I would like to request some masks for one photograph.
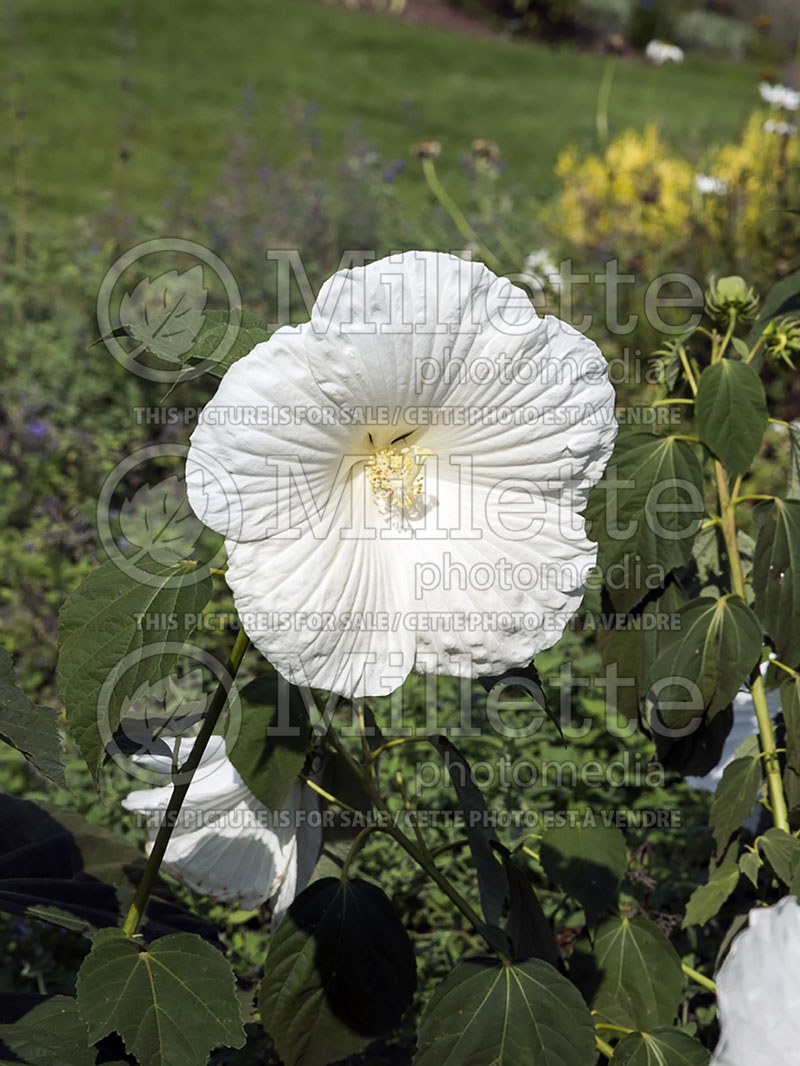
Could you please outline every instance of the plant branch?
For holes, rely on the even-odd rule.
[[[229,683],[219,682],[206,715],[190,752],[180,769],[181,781],[175,785],[159,828],[142,877],[123,924],[123,931],[129,936],[136,936],[154,884],[195,771],[200,763],[206,748],[228,699],[229,691],[250,641],[243,628],[240,628],[226,666]]]
[[[760,671],[750,687],[757,718],[762,751],[765,756],[764,762],[773,820],[776,827],[789,832],[788,816],[776,746],[774,729],[769,711],[762,677]],[[742,564],[737,541],[737,534],[734,511],[735,505],[730,496],[726,471],[719,461],[715,461],[715,468],[722,529],[726,544],[734,593],[746,603],[746,591]]]
[[[387,826],[386,830],[406,851],[431,878],[456,907],[467,919],[478,934],[482,935],[484,923],[474,909],[448,881],[435,865],[432,859],[428,858],[402,831],[393,826]],[[493,950],[497,950],[490,944]]]
[[[683,973],[696,983],[716,995],[717,991],[717,987],[714,981],[693,968],[682,962],[681,966]]]

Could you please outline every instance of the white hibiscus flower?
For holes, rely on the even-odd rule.
[[[774,108],[796,111],[800,105],[800,92],[782,84],[770,84],[762,81],[759,85],[759,91],[763,100]]]
[[[716,978],[721,1035],[710,1066],[797,1066],[800,1041],[800,1014],[797,1009],[796,991],[800,984],[800,908],[795,897],[789,896],[770,907],[752,909],[749,915],[749,927],[735,937],[728,956]]]
[[[296,780],[285,801],[282,815],[277,819],[254,797],[226,755],[224,737],[212,736],[189,788],[161,868],[195,892],[222,901],[237,901],[243,908],[252,909],[271,899],[273,924],[277,923],[296,895],[306,887],[317,861],[321,845],[321,831],[316,818],[310,826],[308,814],[319,810],[315,792]],[[124,809],[144,815],[155,823],[166,808],[173,790],[172,784],[132,792],[123,801]],[[166,755],[136,756],[137,763],[170,779],[171,759]],[[148,853],[157,833],[157,824],[148,825]],[[183,758],[190,748],[181,747]]]
[[[711,175],[703,174],[696,174],[694,181],[695,187],[701,195],[724,195],[727,190],[727,183],[722,179]]]
[[[353,697],[388,694],[412,671],[468,677],[500,674],[555,643],[580,601],[597,553],[580,514],[610,455],[616,431],[607,365],[595,344],[559,319],[538,316],[526,293],[480,264],[437,253],[410,252],[336,274],[323,286],[307,324],[282,328],[229,369],[193,433],[187,464],[189,502],[203,522],[226,535],[229,582],[245,631],[287,680]],[[232,502],[203,463],[209,453],[223,466],[239,493]]]
[[[646,58],[655,65],[659,66],[667,62],[682,63],[684,58],[684,53],[681,48],[666,41],[655,39],[649,42],[646,47],[645,52]]]

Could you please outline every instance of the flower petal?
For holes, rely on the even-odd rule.
[[[394,607],[408,602],[407,572],[399,562],[400,547],[379,537],[373,526],[374,537],[344,536],[350,520],[350,501],[344,496],[334,518],[332,533],[318,540],[308,529],[297,540],[277,537],[261,542],[229,543],[228,579],[243,626],[257,648],[291,684],[360,696],[386,695],[401,684],[414,665],[414,635],[402,629],[394,631]],[[374,511],[366,477],[353,478],[353,508]]]
[[[768,1063],[772,1066],[795,1066],[800,1038],[800,1019],[796,1005],[796,990],[800,982],[800,908],[795,897],[789,896],[772,907],[750,910],[749,927],[737,935],[726,960],[716,977],[721,1037],[710,1066],[751,1066],[758,1063]]]

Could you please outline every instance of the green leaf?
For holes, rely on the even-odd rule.
[[[627,851],[623,834],[619,828],[610,826],[584,827],[578,824],[574,826],[556,827],[546,830],[540,845],[540,860],[546,874],[568,894],[579,901],[585,911],[587,924],[594,925],[614,900],[627,865]]]
[[[758,877],[761,864],[758,854],[754,851],[746,851],[740,857],[738,863],[740,872],[747,877],[756,890],[758,887]]]
[[[102,827],[88,822],[80,814],[67,808],[41,801],[37,803],[0,794],[0,910],[57,925],[90,936],[99,928],[118,925],[132,900],[145,863],[144,857],[129,841]],[[164,884],[158,881],[149,901],[142,931],[146,939],[178,931],[195,931],[212,940],[216,939],[215,930],[209,924],[178,907]]]
[[[422,1017],[414,1066],[591,1066],[596,1062],[595,1036],[591,1016],[577,989],[551,966],[539,959],[507,966],[494,959],[479,957],[460,962],[435,991]]]
[[[66,787],[63,764],[63,749],[57,713],[54,709],[34,706],[18,686],[11,654],[4,648],[0,647],[0,739],[22,753],[38,771],[61,787]]]
[[[681,928],[687,928],[692,925],[702,925],[715,916],[734,890],[739,880],[740,872],[737,862],[733,859],[727,859],[712,871],[707,883],[696,888],[689,899]]]
[[[750,349],[744,340],[733,335],[730,342],[735,351],[742,359],[746,361],[750,354]]]
[[[785,728],[785,756],[784,787],[790,812],[800,808],[800,674],[785,681],[781,686],[779,691]]]
[[[220,1046],[241,1047],[245,1041],[233,972],[222,954],[199,938],[187,933],[163,937],[144,948],[119,930],[100,930],[77,975],[77,999],[80,1016],[89,1028],[89,1039],[94,1042],[114,1031],[120,1034],[127,1050],[144,1066],[206,1066],[209,1052]]]
[[[17,1016],[13,1022],[4,1021],[8,1011],[0,1005],[0,1064],[5,1064],[3,1044],[15,1055],[14,1061],[29,1066],[94,1066],[97,1059],[97,1049],[89,1044],[86,1024],[80,1018],[75,1000],[68,996],[56,995],[52,996],[21,996],[8,998],[21,1001],[22,1012],[14,1011]],[[112,1062],[104,1058],[105,1066],[125,1066],[119,1062]]]
[[[429,738],[442,757],[466,819],[465,829],[476,870],[482,910],[488,926],[499,927],[506,891],[506,881],[503,869],[492,849],[492,844],[497,838],[489,819],[486,804],[480,790],[474,782],[471,769],[463,754],[444,736],[436,735]]]
[[[718,598],[728,592],[731,587],[730,565],[724,537],[719,527],[715,525],[699,532],[693,542],[692,553],[696,574],[681,574],[681,582],[691,586],[691,598],[707,597]],[[737,530],[737,543],[744,576],[748,579],[752,571],[752,558],[756,542],[742,530]],[[752,590],[748,587],[748,604],[753,596]]]
[[[741,475],[746,474],[761,445],[768,423],[768,413],[764,388],[756,371],[749,364],[729,359],[725,359],[704,369],[700,377],[695,403],[695,412],[699,436],[703,442],[731,473]]]
[[[665,643],[673,615],[689,600],[678,581],[669,581],[662,593],[624,615],[613,612],[607,590],[602,591],[601,627],[598,631],[598,640],[606,669],[607,687],[605,693],[607,705],[625,719],[638,721],[642,713],[645,699],[650,687],[652,667]]]
[[[642,432],[620,433],[611,462],[603,479],[590,495],[587,517],[590,521],[590,534],[599,544],[598,561],[617,611],[627,612],[638,604],[646,594],[659,586],[664,574],[687,561],[691,552],[692,540],[704,513],[702,467],[696,447],[685,441]]]
[[[655,923],[642,917],[609,919],[599,927],[595,941],[594,957],[598,970],[591,1006],[608,1023],[648,1031],[659,1025],[669,1025],[674,1021],[684,984],[680,959],[668,939]]]
[[[800,664],[800,500],[777,500],[773,502],[759,505],[754,514],[761,527],[756,544],[753,575],[756,609],[768,634],[772,638],[778,658],[792,665]]]
[[[731,836],[751,814],[755,805],[762,780],[762,772],[761,759],[756,754],[748,757],[734,759],[725,769],[715,792],[711,806],[709,818],[716,842],[718,855],[724,850]]]
[[[795,837],[776,827],[770,827],[758,840],[758,845],[775,873],[785,884],[791,885],[795,874],[800,864],[800,841]]]
[[[707,1066],[711,1053],[692,1037],[678,1029],[659,1027],[648,1033],[634,1033],[627,1036],[615,1047],[610,1066]]]
[[[508,887],[509,913],[506,929],[515,962],[534,957],[540,958],[558,968],[563,969],[561,954],[551,926],[546,917],[525,871],[516,864],[507,848],[498,843],[493,846],[501,857]]]
[[[659,731],[655,732],[656,754],[665,769],[676,771],[685,777],[692,775],[702,777],[712,771],[719,763],[734,721],[733,706],[729,705],[709,720],[704,718],[699,726],[685,735],[665,736]],[[660,716],[679,724],[686,720],[683,713],[669,714],[659,711]]]
[[[189,503],[183,481],[175,474],[154,484],[145,483],[123,501],[119,516],[119,531],[129,545],[138,550],[135,557],[139,560],[146,558],[164,566],[174,565],[190,557],[197,541],[204,531],[204,527],[194,514]]]
[[[176,569],[158,566],[151,571],[152,584],[139,582],[133,574],[125,573],[111,560],[89,574],[68,597],[59,615],[58,689],[67,711],[68,727],[77,742],[95,780],[107,745],[118,727],[124,706],[142,685],[165,678],[179,657],[180,647],[197,625],[198,618],[213,593],[210,576],[199,581],[189,572],[181,582],[176,582]],[[174,629],[161,621],[175,620]]]
[[[765,298],[759,313],[753,324],[747,340],[748,345],[752,347],[761,335],[770,320],[800,309],[800,270],[782,279],[771,288]]]
[[[410,941],[387,896],[376,886],[358,878],[341,882],[332,877],[315,881],[294,900],[272,937],[259,1002],[262,1021],[286,1066],[324,1066],[352,1054],[372,1040],[389,1032],[400,1020],[416,989],[416,965]]]
[[[249,789],[268,810],[277,810],[281,808],[292,784],[303,768],[310,732],[308,716],[300,691],[275,674],[270,674],[254,679],[240,691],[241,720],[234,744],[228,750],[227,755]]]
[[[252,312],[242,308],[235,341],[221,359],[216,359],[208,368],[208,372],[221,379],[232,364],[250,352],[257,345],[268,340],[271,335],[265,323]],[[217,349],[221,347],[222,341],[231,319],[229,312],[217,311],[208,314],[208,330],[201,333],[197,343],[190,353],[191,360],[196,363],[201,362],[214,356]]]
[[[800,423],[795,421],[789,424],[788,430],[790,446],[789,465],[786,494],[786,499],[800,499]]]
[[[738,596],[728,595],[715,599],[702,597],[687,604],[679,610],[680,625],[667,636],[667,645],[654,665],[652,672],[653,688],[648,697],[656,707],[666,700],[674,699],[687,704],[687,711],[678,711],[677,716],[660,715],[667,725],[678,727],[687,724],[700,713],[685,682],[692,682],[698,688],[704,712],[711,718],[729,705],[759,659],[762,648],[762,632],[760,624],[748,606]]]
[[[340,799],[357,812],[347,822],[335,816],[327,822],[323,821],[322,845],[318,861],[310,882],[330,877],[339,878],[353,841],[360,831],[369,824],[374,807],[363,781],[338,752],[333,751],[328,754],[323,766],[320,786],[331,795]]]
[[[527,712],[530,708],[539,706],[544,711],[563,739],[563,734],[559,717],[552,709],[533,660],[528,665],[509,669],[500,675],[479,677],[478,681],[487,693],[487,707],[493,714],[502,715],[504,704],[511,704],[513,709],[523,709]],[[497,685],[502,686],[497,694],[492,692]]]

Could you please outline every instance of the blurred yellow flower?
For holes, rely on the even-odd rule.
[[[666,250],[684,239],[691,212],[695,172],[688,162],[670,154],[655,125],[651,124],[642,132],[627,130],[612,141],[604,156],[591,154],[581,159],[572,147],[561,154],[555,170],[563,186],[547,219],[555,233],[580,247],[621,251],[629,258],[656,244]]]

